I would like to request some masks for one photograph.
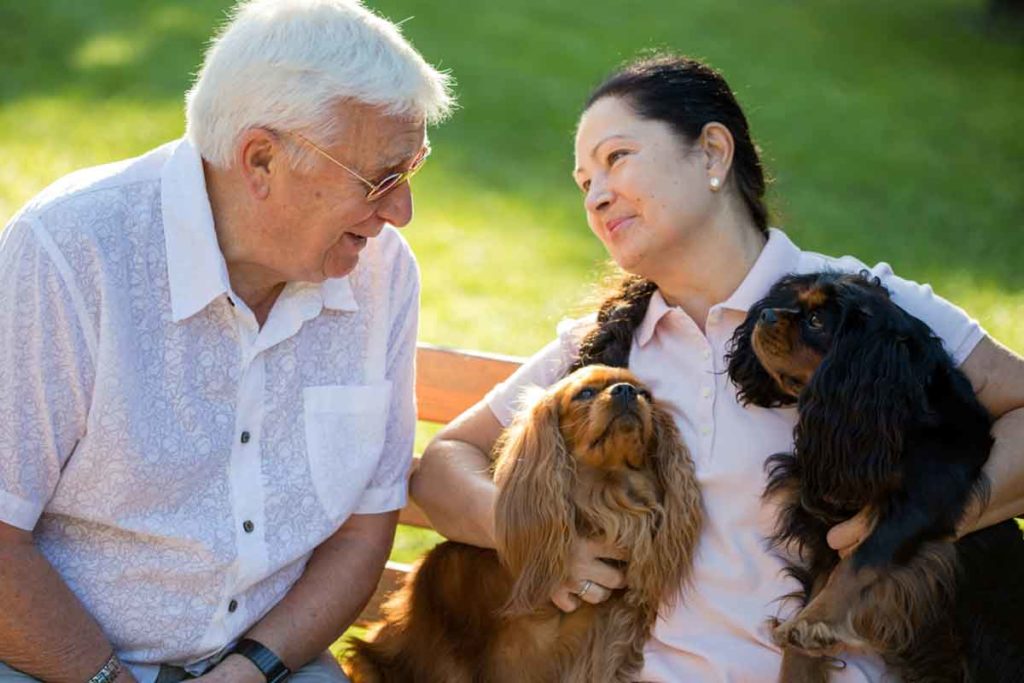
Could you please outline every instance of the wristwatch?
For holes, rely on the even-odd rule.
[[[236,645],[230,653],[240,655],[250,660],[263,674],[267,683],[280,683],[286,680],[292,673],[274,652],[257,641],[243,637]]]

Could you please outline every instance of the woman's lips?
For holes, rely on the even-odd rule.
[[[633,220],[634,216],[628,216],[624,217],[616,218],[606,222],[606,229],[610,235],[611,234],[620,229]]]

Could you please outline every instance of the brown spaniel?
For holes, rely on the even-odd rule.
[[[346,668],[355,683],[405,682],[444,683],[621,682],[634,680],[642,665],[643,646],[651,633],[660,605],[677,600],[688,579],[701,524],[701,502],[692,462],[669,413],[655,402],[648,390],[627,370],[590,365],[575,372],[542,394],[513,422],[497,445],[494,478],[499,490],[496,511],[497,551],[447,541],[430,552],[385,606],[385,618],[364,641],[356,641]],[[628,585],[597,606],[585,602],[573,613],[562,613],[549,600],[553,589],[569,578],[571,547],[579,538],[607,541],[629,555],[624,569]]]

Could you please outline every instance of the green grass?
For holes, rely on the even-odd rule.
[[[435,343],[526,355],[550,339],[555,323],[588,296],[605,254],[586,228],[579,196],[569,178],[572,132],[580,103],[604,73],[642,48],[667,47],[707,59],[725,72],[748,113],[775,179],[772,196],[779,223],[804,247],[835,255],[851,253],[870,263],[886,259],[905,277],[925,281],[972,313],[994,336],[1024,353],[1024,146],[1020,125],[1024,102],[1024,44],[985,29],[983,0],[860,0],[793,0],[759,3],[725,0],[645,3],[616,0],[564,3],[536,0],[493,3],[452,0],[368,0],[373,7],[395,21],[412,17],[402,28],[429,60],[453,71],[462,107],[450,122],[431,133],[435,155],[416,181],[417,218],[405,232],[421,261],[423,276],[422,339]],[[212,28],[230,4],[219,0],[164,0],[158,3],[123,0],[47,0],[0,5],[0,223],[47,183],[75,168],[136,154],[182,133],[182,96]],[[409,562],[437,536],[402,532],[395,557]]]

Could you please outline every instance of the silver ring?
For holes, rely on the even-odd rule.
[[[577,596],[582,599],[589,590],[593,585],[593,581],[589,580],[585,580],[581,590],[578,591]]]

